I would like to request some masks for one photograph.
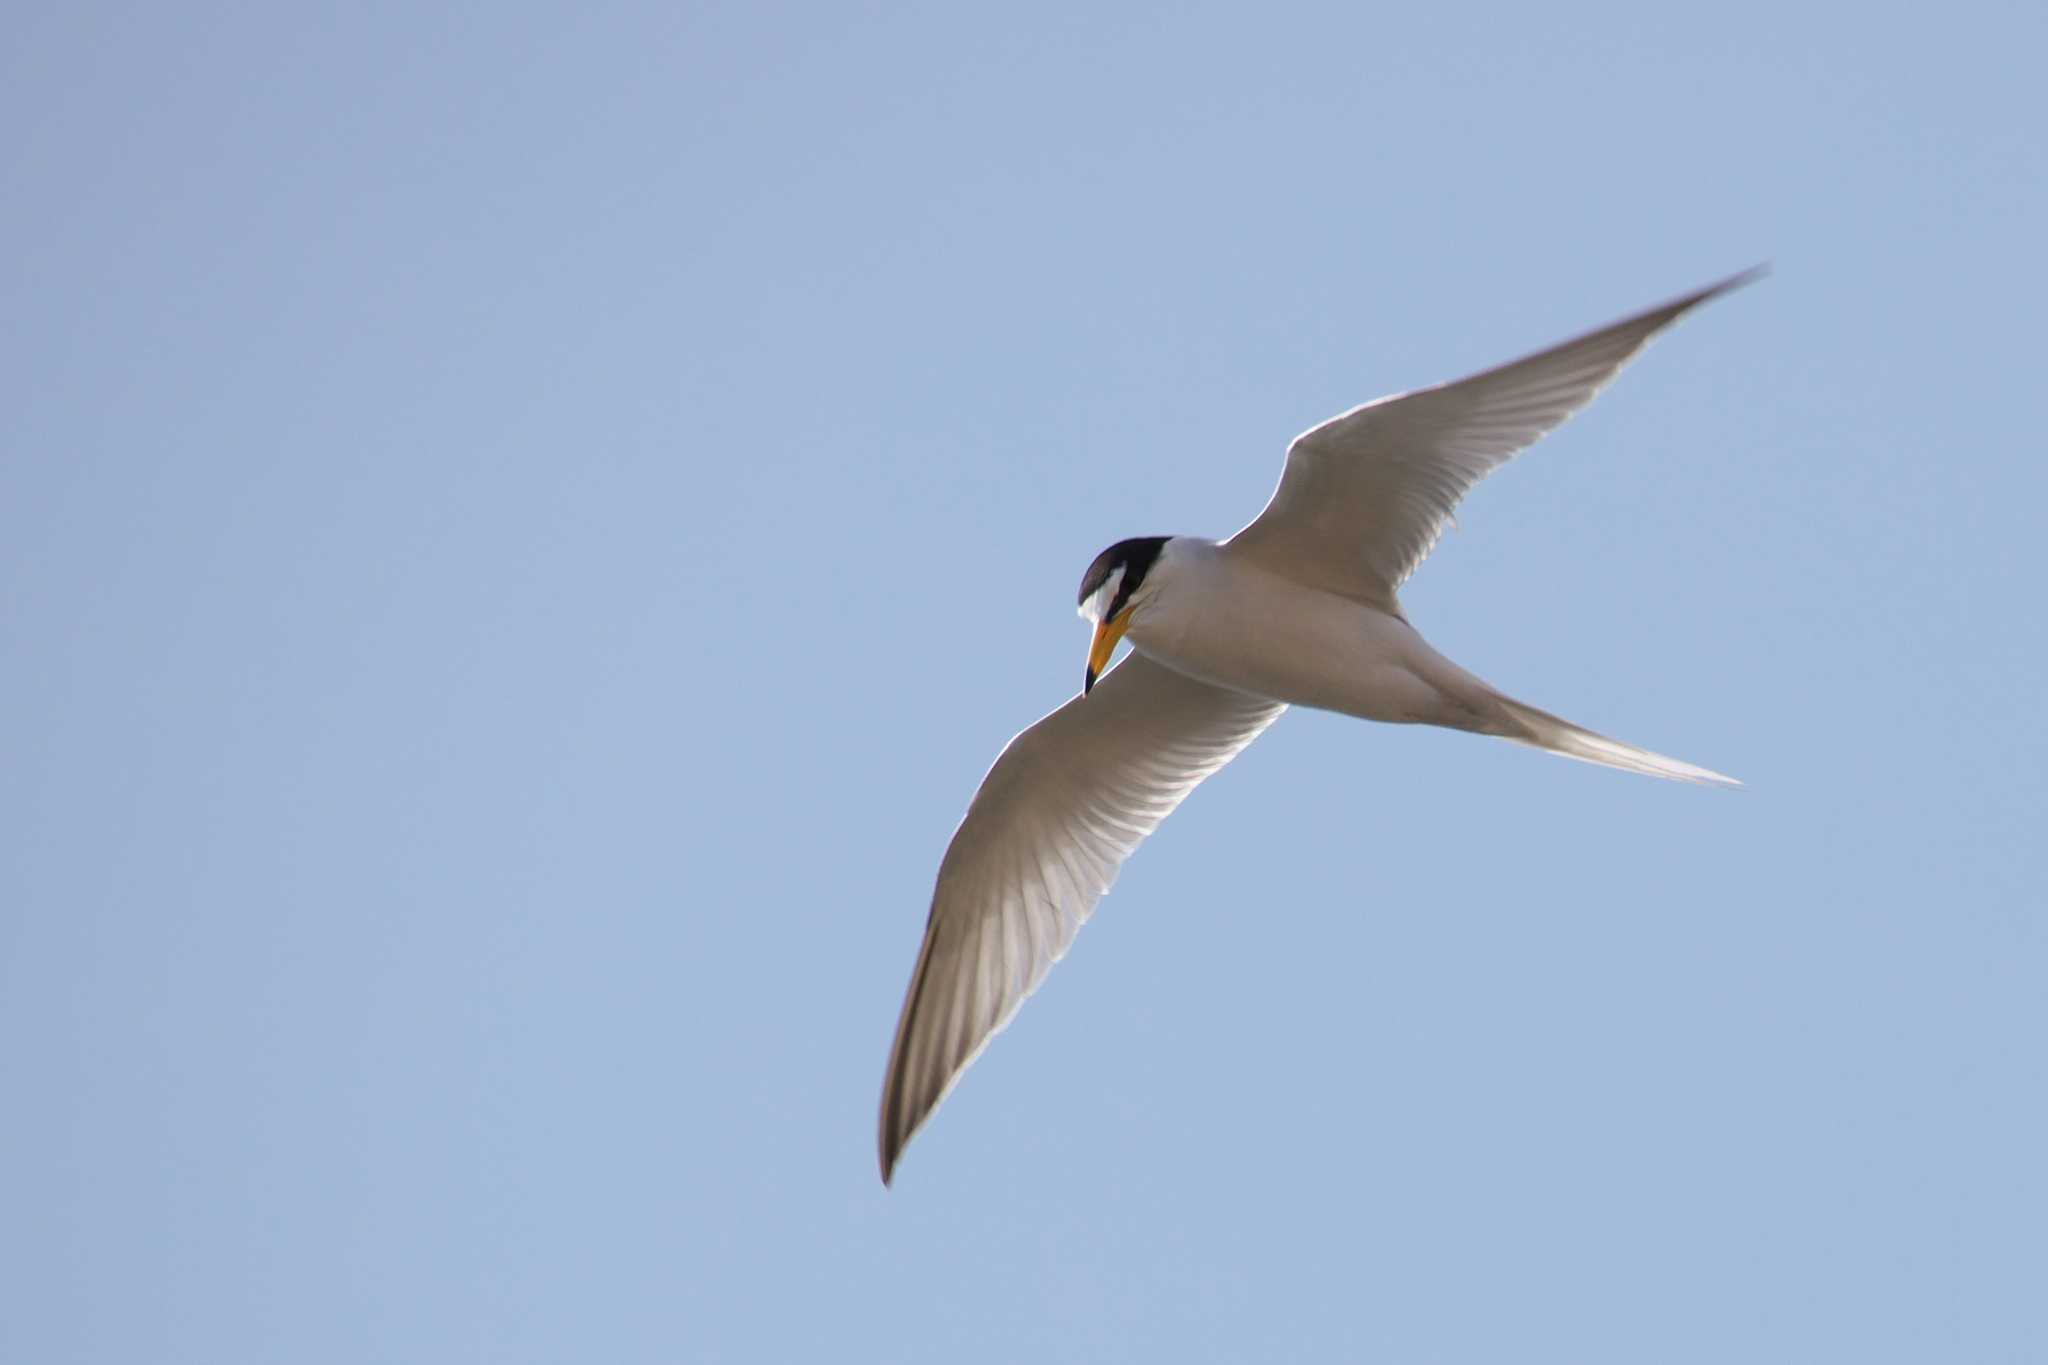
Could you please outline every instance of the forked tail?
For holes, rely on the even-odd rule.
[[[1510,721],[1502,733],[1505,738],[1563,756],[1618,769],[1666,779],[1721,786],[1741,786],[1736,779],[1599,735],[1541,710],[1504,697],[1498,698]]]

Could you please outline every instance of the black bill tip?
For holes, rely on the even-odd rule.
[[[1083,696],[1087,695],[1095,684],[1097,677],[1096,671],[1092,666],[1085,670]]]

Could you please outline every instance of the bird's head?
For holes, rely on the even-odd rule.
[[[1086,569],[1079,591],[1079,614],[1094,625],[1084,684],[1084,694],[1091,690],[1098,676],[1108,664],[1116,646],[1130,626],[1133,614],[1141,604],[1141,590],[1146,588],[1147,577],[1158,560],[1169,537],[1139,537],[1118,542],[1099,554]]]

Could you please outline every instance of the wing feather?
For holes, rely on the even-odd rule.
[[[1451,383],[1375,400],[1306,431],[1290,445],[1280,484],[1263,512],[1228,542],[1233,550],[1307,585],[1386,605],[1436,543],[1459,501],[1478,481],[1586,405],[1652,337],[1696,305],[1757,278],[1761,269],[1748,271],[1523,359]]]
[[[1087,697],[1076,697],[1011,740],[986,776],[942,860],[924,936],[898,1024],[880,1105],[879,1154],[885,1184],[909,1139],[1064,952],[1131,852],[1201,781],[1227,763],[1285,709],[1272,701],[1202,683],[1135,652],[1104,676]]]

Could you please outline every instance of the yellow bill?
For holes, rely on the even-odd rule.
[[[1102,672],[1107,666],[1116,647],[1129,627],[1133,609],[1127,606],[1123,611],[1096,624],[1090,648],[1084,684],[1084,696],[1089,692]]]

